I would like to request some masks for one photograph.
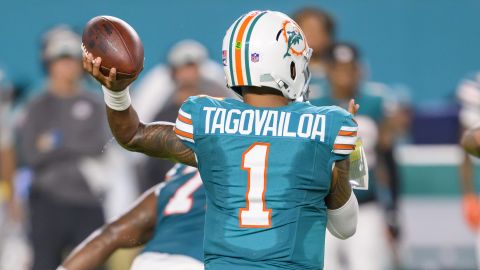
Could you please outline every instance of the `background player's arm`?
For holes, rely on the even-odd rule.
[[[460,172],[461,186],[463,194],[474,194],[475,192],[473,177],[473,165],[471,160],[468,154],[464,152],[462,161],[460,165]]]
[[[148,191],[140,198],[138,203],[128,212],[115,221],[110,223],[93,233],[71,253],[61,266],[68,270],[87,270],[96,269],[105,263],[108,258],[119,248],[128,248],[141,246],[151,239],[155,227],[156,219],[157,197],[153,188]]]
[[[186,147],[176,135],[173,129],[174,124],[166,122],[158,122],[146,124],[142,123],[133,107],[129,106],[126,110],[118,111],[107,107],[107,115],[111,131],[118,142],[125,148],[131,151],[141,152],[151,156],[167,159],[192,166],[196,166],[196,161],[194,153],[190,148]],[[83,65],[85,70],[104,86],[115,92],[121,91],[129,86],[136,78],[119,80],[116,79],[116,69],[112,68],[108,77],[101,74],[100,70],[101,58],[92,59],[94,57],[90,54],[83,57]]]
[[[459,170],[460,174],[460,179],[463,195],[463,208],[464,216],[468,224],[473,230],[477,230],[480,225],[480,201],[475,193],[474,172],[471,158],[468,154],[472,155],[476,157],[480,157],[480,137],[479,126],[476,127],[468,129],[464,131],[461,139],[460,144],[465,151]]]
[[[460,144],[468,154],[470,154],[476,157],[480,157],[480,124],[470,129],[466,129],[463,133]]]

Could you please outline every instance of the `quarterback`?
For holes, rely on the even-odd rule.
[[[323,269],[325,230],[342,239],[348,238],[355,233],[358,213],[358,204],[349,184],[349,155],[355,148],[358,127],[351,113],[335,106],[316,107],[306,102],[299,102],[306,94],[310,77],[308,63],[312,52],[300,27],[284,13],[270,11],[252,11],[238,18],[225,33],[222,53],[227,85],[244,100],[200,96],[188,98],[181,107],[175,124],[160,122],[145,124],[141,122],[130,101],[128,86],[134,79],[116,80],[116,69],[111,68],[109,76],[102,75],[99,70],[101,59],[90,54],[84,56],[84,68],[102,84],[110,127],[117,141],[129,150],[198,167],[206,191],[207,201],[205,224],[204,259],[205,269],[217,270],[294,269]],[[351,112],[355,113],[359,106],[350,101]]]

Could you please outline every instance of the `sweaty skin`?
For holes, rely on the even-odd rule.
[[[112,132],[117,141],[127,150],[139,152],[156,157],[166,159],[196,167],[197,165],[195,154],[190,148],[186,147],[176,135],[173,128],[174,124],[166,122],[156,122],[148,124],[141,123],[137,114],[131,105],[126,111],[115,111],[107,107],[107,111],[108,121]],[[348,176],[348,158],[342,162],[337,162],[335,166],[332,180],[331,191],[327,199],[327,205],[329,209],[335,209],[340,207],[348,201],[351,193]],[[127,88],[136,78],[122,79],[116,80],[116,69],[111,67],[109,76],[104,76],[100,71],[101,57],[94,58],[92,54],[88,54],[83,56],[83,68],[104,86],[112,91],[121,91]],[[269,91],[269,87],[262,91],[258,91],[258,87],[243,88],[244,102],[253,106],[268,107],[284,106],[290,101],[277,91]],[[349,104],[349,112],[355,115],[360,107],[352,99]]]

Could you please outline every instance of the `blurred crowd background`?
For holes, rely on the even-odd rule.
[[[358,117],[371,171],[371,190],[359,196],[361,221],[359,225],[369,229],[356,243],[328,242],[326,258],[331,269],[478,269],[477,242],[480,207],[472,192],[475,188],[476,161],[465,155],[457,145],[462,130],[478,123],[480,118],[480,29],[477,24],[480,2],[471,0],[381,1],[189,1],[183,0],[166,3],[159,1],[30,1],[3,2],[0,24],[0,270],[49,270],[48,265],[57,264],[71,249],[102,224],[125,211],[141,192],[162,181],[173,164],[124,151],[116,143],[109,132],[99,85],[85,75],[81,66],[81,33],[83,25],[93,16],[112,15],[124,19],[135,28],[143,40],[146,58],[144,71],[132,88],[133,102],[143,121],[174,120],[182,102],[190,95],[234,96],[226,90],[222,66],[221,43],[227,27],[241,14],[254,9],[278,10],[289,14],[301,25],[314,52],[310,68],[313,74],[310,97],[315,105],[334,104],[344,106],[343,101],[354,96],[361,107]],[[112,270],[128,269],[129,260],[137,251],[122,251],[109,261],[108,268]]]

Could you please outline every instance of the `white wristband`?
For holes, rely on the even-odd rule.
[[[114,91],[110,90],[104,86],[102,84],[102,88],[104,95],[104,100],[107,106],[113,110],[118,111],[123,111],[129,108],[131,104],[131,100],[129,92],[129,87],[121,91]]]
[[[56,270],[67,270],[65,267],[61,266],[59,266],[59,268],[58,266]]]

